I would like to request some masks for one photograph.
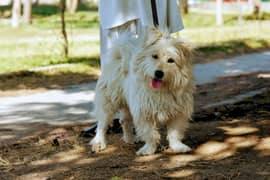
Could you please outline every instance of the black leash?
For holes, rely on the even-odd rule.
[[[154,26],[157,27],[159,26],[158,14],[157,11],[156,0],[151,0],[152,15],[153,19]]]

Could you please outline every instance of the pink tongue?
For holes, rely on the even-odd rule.
[[[162,81],[154,79],[152,79],[152,87],[156,89],[160,88],[162,84]]]

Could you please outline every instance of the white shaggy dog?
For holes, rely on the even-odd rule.
[[[158,125],[163,124],[167,125],[167,138],[169,142],[169,147],[175,152],[186,152],[191,150],[189,147],[181,142],[193,111],[193,91],[194,87],[193,83],[192,74],[191,50],[188,45],[179,39],[172,38],[166,33],[162,33],[154,28],[149,28],[142,38],[134,38],[126,34],[118,38],[114,43],[114,47],[109,51],[108,55],[109,59],[104,66],[102,74],[98,81],[96,89],[95,108],[98,125],[96,135],[90,142],[92,146],[92,150],[96,152],[106,148],[106,141],[105,137],[108,126],[116,113],[120,111],[122,116],[121,121],[123,129],[123,140],[128,143],[133,143],[133,124],[134,124],[138,138],[145,142],[145,145],[137,151],[137,155],[146,155],[155,153],[160,139],[160,135],[158,131]]]

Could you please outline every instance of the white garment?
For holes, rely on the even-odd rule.
[[[152,13],[151,0],[99,0],[99,8],[100,30],[100,49],[101,67],[101,71],[103,68],[103,64],[106,63],[105,55],[107,51],[111,46],[111,41],[112,37],[118,36],[122,32],[128,31],[133,32],[138,34],[146,27],[154,25]],[[178,0],[156,0],[158,20],[159,20],[159,29],[162,30],[171,32],[171,33],[179,31],[183,29],[183,25],[178,4]]]
[[[122,25],[127,22],[133,20],[140,20],[142,26],[153,26],[153,21],[151,4],[151,0],[99,0],[99,16],[102,29],[110,29]],[[156,0],[157,7],[157,11],[159,22],[159,28],[163,30],[163,29],[168,28],[169,32],[176,32],[184,28],[180,14],[178,3],[178,0]]]

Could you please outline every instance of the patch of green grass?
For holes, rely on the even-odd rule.
[[[263,50],[270,49],[270,40],[260,39],[244,39],[242,40],[237,40],[225,42],[209,44],[208,45],[195,48],[195,63],[202,63],[210,61],[213,59],[221,59],[232,56],[255,52]]]
[[[51,15],[59,14],[60,12],[60,10],[59,5],[55,4],[42,4],[40,5],[33,5],[32,8],[32,15],[35,17],[52,16]]]
[[[67,73],[76,74],[91,74],[94,72],[98,72],[100,67],[100,63],[99,58],[93,57],[72,57],[74,58],[69,58],[65,61],[70,62],[72,62],[72,59],[76,59],[78,61],[75,63],[71,63],[69,66],[60,68],[58,69],[54,69],[47,71],[43,71],[40,73],[48,75],[63,74],[69,74]]]
[[[256,40],[261,39],[270,39],[270,27],[268,23],[266,22],[254,22],[252,23],[244,23],[240,25],[242,26],[231,26],[217,27],[213,27],[194,29],[189,29],[187,28],[180,32],[179,35],[180,36],[192,42],[197,46],[206,46],[210,44],[217,43],[221,43],[231,41],[236,41],[246,39],[252,39]]]
[[[244,19],[247,20],[270,20],[270,13],[266,12],[264,12],[257,15],[253,14],[252,14],[244,16]]]
[[[34,56],[11,58],[0,58],[0,64],[1,68],[0,69],[0,73],[7,73],[21,71],[36,67],[52,65],[56,64],[60,64],[65,63],[66,60],[60,56],[47,55],[38,55]]]
[[[192,28],[203,27],[207,27],[216,26],[216,18],[215,14],[211,14],[195,13],[190,13],[188,14],[183,16],[183,22],[185,26],[185,28]],[[224,21],[224,25],[226,26],[231,25],[235,25],[238,23],[236,15],[229,15],[225,14],[223,15]]]
[[[61,64],[72,64],[73,67],[75,65],[78,64],[81,70],[85,69],[81,67],[85,67],[86,70],[93,69],[99,69],[100,65],[99,61],[99,57],[95,56],[90,56],[74,57],[66,58],[59,56],[45,56],[39,55],[41,56],[32,56],[23,58],[9,58],[11,59],[5,58],[0,58],[0,73],[9,73],[28,70],[29,69],[37,67],[52,65]],[[72,70],[75,71],[80,70],[76,68]]]
[[[64,64],[64,63],[85,65],[87,67],[85,70],[89,70],[88,68],[98,68],[99,54],[99,42],[75,40],[70,39],[69,50],[69,58],[67,59],[62,57],[62,52],[61,39],[60,35],[55,37],[46,35],[52,40],[42,41],[18,42],[16,38],[12,39],[11,35],[7,38],[5,42],[0,43],[0,73],[7,73],[21,71],[35,67],[59,64]],[[264,49],[270,48],[270,39],[265,38],[264,34],[268,34],[269,30],[266,26],[259,26],[264,28],[257,29],[256,26],[251,26],[251,30],[244,30],[248,38],[243,38],[243,29],[231,31],[219,29],[219,33],[215,33],[215,28],[207,33],[204,31],[182,33],[181,35],[195,41],[198,46],[197,50],[202,58],[211,59],[246,53]],[[227,33],[226,37],[223,37],[225,33]],[[229,36],[234,33],[233,37]],[[72,38],[72,34],[68,37]],[[199,43],[205,41],[205,43]],[[82,34],[80,33],[74,33],[77,34]]]
[[[70,58],[64,58],[62,55],[62,48],[60,42],[48,42],[32,43],[20,43],[0,44],[0,73],[7,73],[25,70],[35,67],[52,65],[59,64],[70,63],[75,64],[79,64],[95,68],[98,68],[98,64],[99,58],[98,54],[99,48],[99,42],[80,42],[82,41],[76,42],[70,42]]]
[[[66,59],[66,63],[77,64],[85,65],[95,68],[99,68],[100,66],[100,61],[99,56],[94,56],[92,57],[71,57]]]
[[[98,15],[97,12],[93,12],[89,11],[90,12],[78,12],[74,14],[70,14],[66,13],[66,15],[65,19],[67,28],[94,28],[98,29],[99,25]],[[60,15],[56,14],[57,15],[54,15],[46,17],[34,18],[33,21],[33,26],[34,26],[41,29],[59,29],[61,26],[61,22]]]
[[[50,16],[58,14],[60,14],[60,8],[59,4],[41,4],[39,5],[33,5],[32,9],[32,13],[34,17],[41,17]],[[77,12],[84,12],[82,11],[91,12],[96,12],[98,11],[98,7],[97,4],[93,3],[80,3],[78,7]]]

